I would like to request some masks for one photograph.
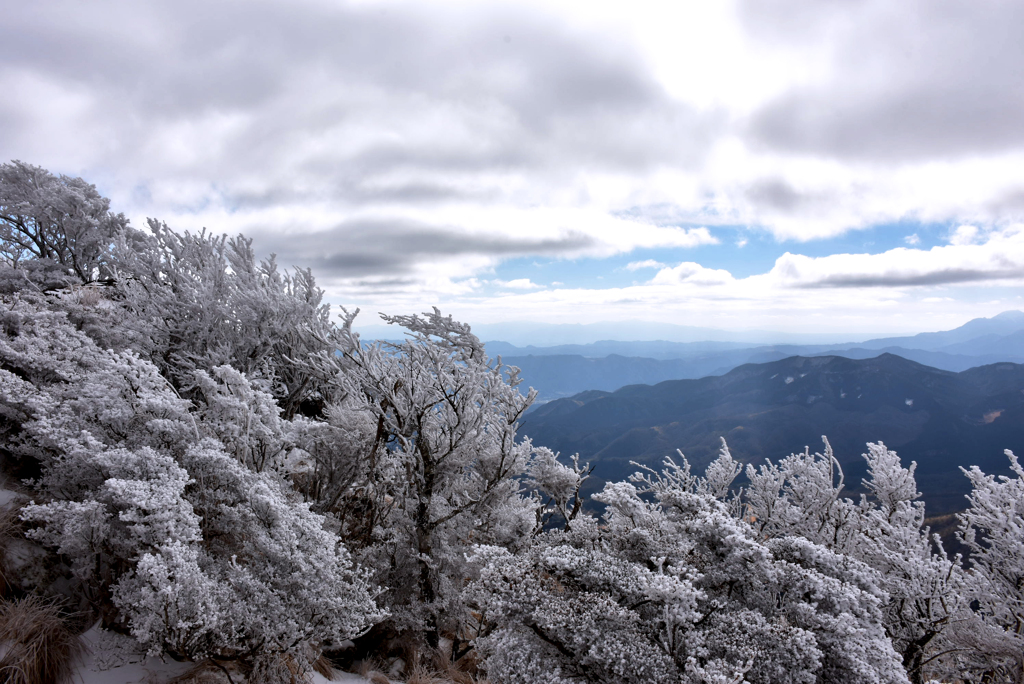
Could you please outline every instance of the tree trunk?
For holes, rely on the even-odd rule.
[[[903,665],[906,671],[911,684],[924,684],[924,677],[923,668],[925,652],[925,648],[936,634],[930,632],[917,639],[909,642],[906,649],[903,654]]]
[[[437,621],[436,608],[432,605],[436,599],[436,591],[434,577],[429,560],[432,556],[432,526],[430,516],[431,502],[435,481],[434,463],[429,454],[419,448],[423,470],[423,482],[418,501],[416,515],[416,527],[418,559],[420,568],[419,581],[419,591],[421,600],[428,608],[428,616],[424,635],[427,645],[432,648],[437,648],[439,641],[439,634]]]

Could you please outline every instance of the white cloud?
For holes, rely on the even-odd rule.
[[[1016,288],[1024,283],[1024,227],[1012,227],[989,233],[982,244],[938,246],[928,250],[899,248],[876,254],[840,254],[818,257],[787,253],[769,271],[742,278],[689,261],[660,271],[650,281],[625,287],[593,288],[562,288],[504,295],[497,304],[503,319],[526,318],[551,322],[644,319],[731,329],[782,329],[822,332],[833,331],[891,333],[953,328],[977,316],[989,316],[1020,306],[1018,298],[979,298],[970,294],[988,292],[978,286],[1001,284]],[[480,320],[493,320],[490,305],[451,302],[455,311]]]
[[[684,262],[675,267],[664,268],[657,273],[651,281],[652,284],[662,285],[671,284],[688,284],[706,286],[722,285],[735,282],[733,276],[727,271],[719,269],[710,269],[693,262]]]
[[[968,225],[961,225],[955,229],[950,238],[950,244],[955,245],[967,245],[975,243],[980,236],[979,230],[976,226]]]
[[[989,233],[984,244],[972,244],[978,236],[974,227],[963,226],[956,231],[950,245],[933,247],[929,250],[898,248],[879,254],[838,254],[822,257],[816,257],[787,253],[779,257],[768,276],[782,286],[802,288],[835,288],[935,286],[967,283],[1024,282],[1024,226],[1016,226]]]
[[[649,259],[640,261],[630,262],[626,267],[628,270],[633,271],[644,269],[659,269],[666,268],[666,264],[652,259]]]
[[[904,237],[904,242],[909,245],[914,246],[920,244],[921,240],[918,234],[916,233]]]
[[[501,287],[519,290],[529,290],[540,289],[544,286],[532,282],[529,278],[521,278],[508,281],[495,280],[490,282]]]

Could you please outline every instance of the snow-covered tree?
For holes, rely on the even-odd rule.
[[[16,161],[0,165],[0,262],[16,268],[0,276],[0,292],[63,290],[56,302],[79,327],[88,327],[105,348],[130,348],[159,367],[177,386],[189,381],[194,370],[206,370],[227,364],[262,384],[261,388],[272,394],[290,419],[306,401],[318,405],[320,398],[304,363],[305,357],[326,348],[324,340],[330,333],[329,311],[309,269],[280,273],[274,259],[256,260],[251,241],[241,236],[231,239],[205,232],[177,234],[160,221],[149,220],[151,236],[132,228],[123,214],[112,214],[109,201],[83,179],[55,175],[39,167]],[[72,283],[101,283],[113,289],[103,295],[106,307],[82,306],[81,293],[67,287]]]
[[[938,658],[952,648],[947,639],[949,628],[972,618],[964,593],[964,580],[959,558],[949,559],[938,538],[924,526],[925,509],[914,480],[915,463],[903,469],[897,454],[880,443],[867,445],[868,477],[862,482],[868,493],[857,502],[841,496],[844,475],[826,439],[824,454],[806,451],[759,467],[747,466],[748,485],[745,492],[745,512],[755,529],[766,538],[801,537],[870,566],[888,597],[884,605],[885,627],[913,683],[925,681],[926,667],[936,673],[942,672]]]
[[[96,187],[79,178],[56,176],[42,168],[17,161],[0,165],[0,261],[13,266],[32,260],[48,260],[59,264],[62,269],[84,283],[110,277],[110,254],[115,240],[129,231],[125,215],[110,213],[110,202],[97,193]]]
[[[292,274],[279,272],[275,259],[256,260],[251,239],[206,233],[175,233],[164,224],[150,219],[151,236],[132,244],[120,242],[115,250],[119,274],[117,286],[120,303],[130,316],[124,323],[139,349],[178,386],[190,385],[195,370],[209,371],[228,364],[275,397],[287,418],[296,414],[303,403],[318,394],[305,360],[309,355],[326,350],[332,329],[328,309],[310,271],[298,269]]]
[[[256,682],[305,673],[320,651],[378,625],[381,635],[401,634],[430,647],[449,637],[456,657],[474,644],[490,679],[501,682],[922,682],[926,679],[1024,683],[1024,471],[1008,451],[1015,477],[994,478],[971,468],[972,493],[958,532],[972,559],[966,572],[926,527],[914,476],[884,444],[869,444],[863,496],[846,498],[841,467],[830,446],[746,469],[747,486],[733,487],[741,468],[726,446],[701,476],[684,459],[607,486],[594,498],[606,508],[600,522],[586,511],[581,489],[591,469],[517,436],[518,422],[535,396],[518,392],[518,370],[488,358],[470,328],[438,313],[383,318],[406,332],[406,341],[364,343],[352,331],[353,313],[334,326],[310,270],[280,271],[273,257],[259,261],[248,238],[177,232],[151,219],[149,236],[133,229],[90,184],[18,162],[0,167],[0,466],[33,490],[34,500],[18,512],[36,554],[51,554],[17,590],[64,593],[109,625],[118,624],[149,649],[182,658],[238,659]]]
[[[961,662],[982,681],[1024,682],[1024,471],[1012,451],[1006,450],[1013,477],[986,475],[976,466],[964,470],[972,485],[968,509],[960,514],[959,538],[970,549],[969,596],[977,602],[981,623],[974,631],[962,633],[959,646],[967,647]]]
[[[205,655],[233,659],[257,652],[262,659],[286,656],[302,661],[305,645],[329,646],[358,635],[385,615],[375,607],[367,571],[357,570],[339,537],[325,529],[323,518],[290,500],[288,490],[266,474],[249,471],[213,441],[208,440],[190,449],[181,460],[193,480],[187,499],[199,517],[197,527],[203,543],[190,545],[172,538],[143,554],[135,567],[113,587],[114,602],[126,616],[135,638],[155,652],[163,651],[194,659]]]
[[[480,615],[477,642],[489,674],[501,682],[821,682],[904,682],[906,677],[881,623],[885,595],[869,567],[797,537],[762,542],[746,522],[736,519],[725,499],[737,468],[726,450],[703,478],[692,475],[686,462],[667,461],[664,473],[640,473],[629,482],[609,483],[596,498],[608,506],[602,525],[587,517],[578,519],[569,531],[542,534],[534,547],[521,555],[481,546],[475,557],[482,569],[465,594]]]
[[[584,498],[581,491],[583,485],[593,471],[593,467],[588,464],[581,465],[578,453],[571,457],[571,464],[563,464],[556,454],[546,447],[538,447],[529,470],[527,483],[538,495],[547,497],[546,503],[537,506],[537,524],[534,533],[539,533],[553,523],[561,523],[566,531],[570,529],[572,522],[583,510]]]
[[[56,551],[54,591],[64,587],[109,623],[125,626],[148,648],[184,658],[239,658],[258,668],[273,668],[286,661],[304,671],[323,646],[354,637],[385,616],[375,605],[376,590],[364,570],[357,569],[341,539],[291,488],[281,468],[258,468],[262,456],[281,431],[277,405],[253,388],[245,376],[227,367],[199,377],[204,403],[193,412],[154,365],[132,353],[102,349],[39,296],[4,302],[5,324],[0,339],[0,412],[5,420],[7,455],[39,474],[31,482],[36,500],[20,510],[30,538]]]
[[[528,471],[534,450],[529,441],[516,440],[517,423],[534,398],[533,391],[524,396],[518,390],[518,370],[490,361],[469,327],[435,311],[421,316],[385,316],[383,320],[406,329],[408,339],[402,343],[376,342],[366,345],[351,333],[352,314],[334,338],[341,355],[324,354],[319,357],[319,373],[332,379],[345,404],[333,408],[335,414],[356,414],[347,422],[364,426],[358,429],[365,452],[360,455],[363,471],[350,499],[342,498],[334,509],[349,533],[363,537],[362,561],[378,569],[381,584],[390,587],[386,599],[397,631],[419,633],[428,644],[435,646],[442,632],[454,634],[465,613],[458,600],[467,571],[465,555],[473,543],[489,543],[511,548],[527,544],[535,523],[537,502],[521,494],[520,476]]]

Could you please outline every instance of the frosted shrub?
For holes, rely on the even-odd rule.
[[[950,629],[971,620],[959,559],[949,559],[938,539],[924,525],[925,510],[914,479],[915,463],[904,469],[897,454],[880,443],[867,445],[868,477],[862,482],[867,492],[858,503],[842,496],[843,472],[826,439],[824,454],[806,451],[760,467],[746,466],[750,484],[745,492],[745,512],[756,530],[768,539],[798,536],[868,565],[888,597],[883,605],[885,627],[912,681],[923,682],[927,671],[936,674],[956,675],[958,670],[946,671],[942,655],[958,650],[950,642]]]
[[[667,462],[665,472],[637,475],[631,483],[610,483],[596,498],[608,506],[602,526],[590,519],[579,519],[570,532],[544,534],[533,549],[519,556],[489,548],[480,548],[475,558],[482,567],[466,596],[481,614],[478,642],[489,672],[500,681],[818,682],[904,682],[906,676],[883,628],[881,607],[886,597],[869,567],[799,538],[763,544],[749,525],[733,516],[725,500],[737,468],[725,450],[703,479],[691,474],[687,463]]]
[[[58,313],[35,310],[39,303],[22,302],[8,311],[17,318],[0,341],[0,397],[14,437],[8,441],[16,457],[38,463],[42,473],[32,482],[38,499],[20,511],[31,538],[55,550],[72,583],[73,591],[111,623],[122,623],[151,653],[167,652],[179,657],[286,658],[302,671],[318,655],[320,647],[354,637],[385,615],[375,607],[375,593],[364,571],[357,570],[342,542],[274,470],[254,471],[279,453],[283,431],[278,409],[268,395],[252,388],[245,376],[229,368],[215,368],[216,377],[198,373],[206,403],[194,414],[154,366],[130,352],[102,350]]]
[[[150,235],[132,242],[120,241],[113,254],[122,275],[115,283],[120,303],[133,326],[144,333],[135,342],[140,352],[155,363],[175,384],[190,385],[195,370],[209,371],[227,364],[259,384],[277,400],[287,418],[294,416],[304,401],[318,395],[318,384],[305,363],[306,356],[328,349],[331,329],[328,306],[322,303],[323,294],[309,270],[296,269],[292,274],[280,272],[274,259],[257,261],[249,239],[206,233],[176,233],[161,222],[149,220]]]
[[[287,422],[280,418],[281,411],[270,394],[255,388],[245,375],[228,365],[223,365],[212,368],[212,375],[202,370],[194,370],[192,389],[197,396],[198,409],[195,414],[205,433],[218,439],[239,462],[257,472],[270,468],[281,469],[287,442],[286,434]]]
[[[377,582],[390,588],[385,600],[392,614],[390,627],[436,647],[442,632],[455,637],[467,614],[459,598],[469,571],[464,557],[474,543],[488,543],[514,549],[527,545],[536,524],[536,501],[523,492],[520,478],[528,471],[535,452],[529,441],[516,440],[517,422],[533,400],[534,392],[524,396],[518,392],[518,371],[490,361],[469,327],[435,311],[424,316],[385,317],[386,321],[405,328],[408,339],[400,344],[381,342],[365,345],[351,332],[352,314],[333,338],[341,354],[325,354],[318,358],[318,372],[332,381],[335,393],[345,399],[327,410],[331,424],[367,439],[355,473],[345,467],[351,452],[339,450],[337,466],[318,468],[323,477],[333,473],[353,479],[348,493],[331,510],[360,542],[359,560],[377,569]],[[308,483],[325,494],[337,490],[326,480],[322,486]]]
[[[969,596],[977,602],[981,624],[971,625],[973,632],[961,634],[960,647],[968,646],[960,661],[965,671],[973,674],[981,681],[1021,682],[1024,678],[1024,471],[1012,451],[1006,450],[1013,477],[986,475],[977,466],[964,470],[974,489],[968,497],[969,507],[961,514],[958,535],[971,552],[970,567],[967,578]]]
[[[64,469],[85,474],[74,499],[57,499],[48,503],[27,505],[22,510],[22,519],[40,525],[28,531],[29,536],[57,549],[58,553],[68,558],[76,575],[88,584],[103,581],[127,567],[132,557],[172,541],[195,542],[200,538],[198,519],[191,506],[182,496],[189,476],[172,458],[148,448],[132,451],[121,449],[105,450],[94,442],[87,442],[56,461],[45,479],[65,480],[70,473],[57,476],[55,471]],[[90,488],[89,478],[100,484]]]
[[[149,650],[151,656],[165,651],[187,659],[221,652],[230,620],[225,613],[232,609],[231,597],[227,586],[210,577],[199,565],[200,549],[194,545],[171,541],[142,555],[133,571],[113,586],[113,600],[123,611],[135,639]]]
[[[269,475],[250,472],[211,440],[192,448],[181,460],[197,481],[189,496],[201,516],[202,547],[171,540],[141,557],[137,566],[113,588],[114,602],[127,617],[134,636],[154,652],[164,650],[189,659],[204,656],[232,657],[253,652],[287,654],[300,659],[303,644],[330,645],[355,636],[385,615],[374,606],[374,593],[364,572],[357,570],[339,538],[324,529],[322,517],[311,513],[306,505],[293,503],[279,483]]]

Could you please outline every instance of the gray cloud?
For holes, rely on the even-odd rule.
[[[1020,27],[1024,25],[1024,7],[1021,3],[914,0],[898,3],[875,0],[844,3],[808,3],[797,0],[781,0],[774,2],[744,1],[741,14],[750,33],[761,40],[796,45],[829,41],[835,71],[828,81],[799,86],[765,105],[750,119],[748,132],[751,142],[774,149],[860,160],[892,161],[958,157],[1024,147],[1024,41],[1020,41]]]
[[[786,213],[800,213],[823,206],[834,198],[824,193],[811,193],[799,191],[783,180],[778,178],[768,178],[750,185],[745,191],[745,198],[756,206]]]
[[[327,231],[303,235],[300,241],[293,236],[272,232],[254,232],[253,237],[263,250],[277,254],[279,263],[313,268],[314,272],[325,277],[359,278],[384,273],[395,275],[411,272],[417,264],[460,255],[473,255],[489,257],[508,257],[534,255],[555,255],[581,250],[594,245],[594,238],[580,233],[570,233],[552,238],[532,239],[516,238],[502,235],[470,234],[450,228],[407,221],[382,221],[350,221]],[[382,280],[367,280],[367,286],[381,287]],[[399,278],[397,282],[407,284],[406,279]]]
[[[1019,187],[1005,192],[995,198],[989,203],[988,208],[989,212],[995,215],[1018,220],[1024,219],[1024,188]]]
[[[812,282],[796,283],[791,286],[801,289],[853,288],[876,287],[938,286],[1001,280],[1011,278],[1020,278],[1022,274],[1021,268],[1011,268],[997,270],[989,270],[965,268],[949,268],[923,273],[838,274],[824,276]]]
[[[419,175],[522,171],[562,178],[573,169],[645,170],[659,164],[695,164],[705,152],[717,123],[670,99],[626,45],[594,40],[548,18],[500,9],[461,11],[405,5],[362,7],[257,1],[217,3],[170,0],[150,3],[23,3],[7,10],[0,31],[0,72],[28,74],[88,95],[94,104],[82,131],[98,135],[113,131],[98,163],[150,169],[155,178],[177,173],[216,178],[222,192],[241,203],[252,197],[341,197],[348,201],[421,202],[423,193],[400,191],[384,198],[365,191],[376,176],[404,172]],[[217,155],[180,153],[202,130],[234,116],[216,136]],[[36,104],[8,100],[0,105],[0,118],[18,123],[20,113]],[[235,187],[255,169],[260,169],[264,188]],[[7,133],[11,141],[35,132],[27,123]],[[171,127],[172,133],[159,138],[160,127]]]

